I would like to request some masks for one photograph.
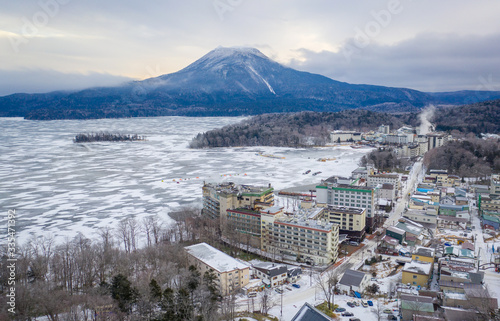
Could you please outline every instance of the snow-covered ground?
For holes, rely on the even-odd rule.
[[[78,231],[88,236],[95,235],[96,229],[106,226],[114,227],[120,219],[131,217],[141,220],[145,216],[157,215],[166,221],[171,221],[167,213],[185,206],[201,206],[201,188],[204,182],[233,181],[246,184],[266,185],[270,183],[277,189],[315,183],[332,175],[349,173],[357,167],[358,160],[371,149],[353,149],[347,146],[303,149],[264,147],[224,148],[193,150],[188,148],[189,141],[198,133],[238,122],[244,118],[221,117],[217,118],[158,117],[148,118],[81,120],[66,120],[45,122],[24,120],[20,118],[0,118],[0,141],[0,207],[5,214],[7,210],[15,209],[17,214],[16,222],[18,242],[23,242],[32,235],[52,235],[57,238],[74,237]],[[76,134],[100,131],[145,135],[148,141],[132,142],[75,144],[72,140]],[[6,215],[0,215],[0,226],[6,227]],[[259,153],[284,157],[280,159],[260,156]],[[318,158],[337,158],[331,161],[319,162]],[[302,174],[307,170],[312,170],[307,176]],[[311,174],[315,172],[323,172],[315,176]]]

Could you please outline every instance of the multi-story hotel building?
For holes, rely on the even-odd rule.
[[[244,236],[241,240],[242,242],[257,248],[261,248],[263,251],[267,251],[264,245],[265,241],[261,240],[268,238],[268,225],[273,223],[275,219],[282,216],[283,212],[283,208],[275,206],[257,211],[241,208],[231,210],[227,210],[221,221],[223,225],[223,233],[226,237],[230,233],[235,232],[244,234]]]
[[[274,190],[270,185],[267,187],[260,187],[245,185],[237,185],[231,182],[228,183],[214,184],[205,183],[203,187],[203,205],[202,214],[214,219],[220,219],[221,215],[225,214],[228,209],[242,208],[246,208],[258,211],[263,208],[273,206],[274,202]]]
[[[278,257],[283,256],[295,258],[303,262],[307,262],[322,265],[337,261],[338,251],[339,225],[326,222],[322,220],[312,220],[296,218],[281,219],[276,220],[268,226],[269,237],[263,240],[263,247],[269,253],[274,253]]]
[[[324,181],[321,185],[317,186],[316,199],[318,205],[323,206],[329,205],[361,208],[366,209],[366,221],[365,219],[366,228],[372,228],[374,224],[375,204],[375,189],[367,187],[325,182]]]
[[[339,234],[346,234],[352,239],[359,241],[363,240],[365,235],[366,221],[366,208],[347,207],[330,205],[325,208],[321,216],[331,223],[339,225]]]

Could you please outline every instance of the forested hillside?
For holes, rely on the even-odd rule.
[[[221,246],[217,223],[200,215],[197,210],[183,210],[175,214],[175,224],[168,224],[157,217],[147,217],[142,220],[124,219],[113,229],[105,227],[90,239],[81,234],[59,243],[49,236],[34,236],[25,244],[17,244],[15,259],[9,262],[12,253],[6,246],[0,247],[0,270],[9,271],[9,266],[15,261],[15,285],[10,273],[0,273],[0,281],[3,286],[0,313],[0,320],[139,320],[173,321],[194,320],[207,321],[232,320],[236,317],[234,296],[222,297],[215,283],[215,275],[211,272],[204,273],[188,263],[183,246],[201,242]],[[267,314],[268,308],[264,309],[260,295],[255,300],[255,309]],[[15,316],[7,310],[12,307],[7,302],[9,295],[15,297]],[[244,242],[235,236],[235,242]]]
[[[397,115],[361,110],[348,110],[334,113],[326,112],[307,112],[280,114],[266,114],[253,117],[235,125],[228,126],[199,134],[191,141],[190,148],[244,146],[282,146],[299,147],[315,145],[324,145],[329,140],[329,132],[333,130],[351,130],[366,131],[374,129],[383,124],[389,125],[393,128],[397,128],[405,124],[416,126],[419,122],[417,114],[403,114]]]
[[[448,131],[457,130],[463,133],[471,132],[477,135],[484,133],[500,133],[500,100],[494,100],[468,105],[438,109],[435,114],[432,122],[436,124],[436,129],[442,131]]]
[[[237,124],[198,134],[192,141],[189,147],[196,148],[245,146],[277,146],[298,147],[323,145],[328,142],[329,132],[335,130],[352,130],[364,132],[375,129],[382,124],[390,125],[391,129],[396,129],[403,125],[420,126],[420,120],[419,113],[413,113],[391,114],[357,109],[337,112],[308,112],[269,114],[258,115]],[[500,133],[500,100],[486,102],[456,107],[437,108],[431,121],[435,125],[437,130],[455,133],[459,133],[463,136],[471,132],[477,135],[481,133]]]
[[[447,169],[449,174],[454,174],[463,177],[485,177],[489,175],[493,172],[500,172],[500,141],[491,139],[485,140],[473,137],[460,141],[452,141],[441,147],[429,151],[425,154],[424,163],[428,169]]]

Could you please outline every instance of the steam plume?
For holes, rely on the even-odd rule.
[[[420,124],[419,131],[420,135],[424,135],[427,134],[433,130],[433,126],[431,122],[430,121],[432,118],[434,114],[435,110],[435,106],[431,104],[432,105],[429,105],[423,109],[419,116],[420,120]]]

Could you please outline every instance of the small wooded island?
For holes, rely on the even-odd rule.
[[[74,143],[102,142],[111,142],[134,141],[144,141],[146,136],[140,136],[136,134],[131,135],[129,134],[112,133],[106,132],[99,132],[97,133],[83,133],[77,134],[73,140]]]

